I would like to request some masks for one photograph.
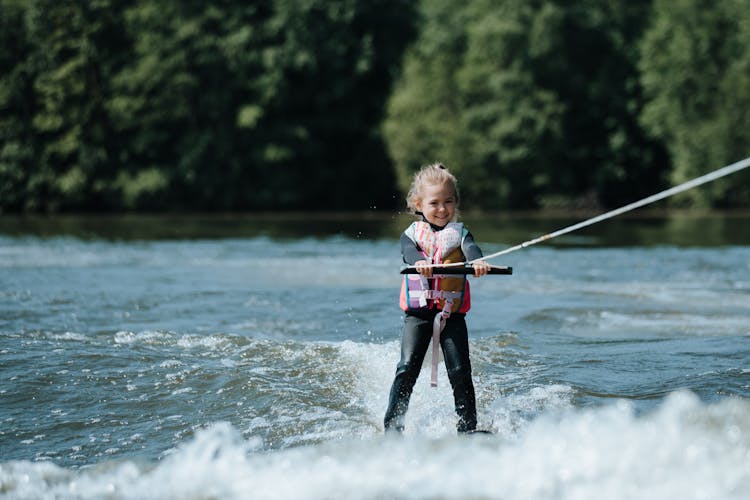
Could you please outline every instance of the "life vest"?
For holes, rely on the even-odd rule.
[[[424,311],[434,308],[444,311],[447,301],[451,302],[450,307],[446,311],[464,313],[470,309],[470,293],[468,281],[464,275],[434,275],[430,279],[417,274],[404,275],[401,289],[400,300],[400,307],[405,311]],[[415,222],[406,229],[405,233],[417,246],[425,260],[433,264],[443,264],[466,261],[460,246],[468,232],[462,223],[450,223],[438,231],[433,230],[429,223],[423,221]]]

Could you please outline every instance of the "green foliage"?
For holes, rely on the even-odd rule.
[[[28,195],[29,173],[34,162],[34,147],[31,120],[32,110],[29,106],[31,81],[33,73],[27,60],[32,49],[24,32],[25,0],[0,0],[0,210],[23,210],[30,199]]]
[[[394,183],[379,130],[384,103],[404,49],[413,34],[413,10],[408,0],[286,0],[205,2],[177,0],[96,1],[85,2],[38,0],[27,2],[1,0],[0,95],[2,147],[0,154],[0,210],[188,209],[364,208],[383,203],[392,206]]]
[[[640,67],[644,91],[649,100],[641,117],[643,125],[668,147],[674,166],[671,176],[674,183],[682,182],[747,156],[750,142],[750,52],[750,0],[729,0],[709,5],[696,0],[663,1],[655,0],[654,5],[654,18],[642,41]],[[680,203],[701,206],[746,206],[750,201],[750,176],[746,173],[733,178],[718,181],[700,189],[685,193],[680,199]]]
[[[89,0],[0,0],[0,211],[359,209],[400,207],[396,189],[405,190],[416,167],[439,159],[458,173],[466,207],[497,208],[620,205],[747,155],[750,87],[750,0],[729,0],[709,5],[695,0],[472,0],[462,3],[445,0],[276,0],[203,2],[195,0]],[[689,193],[680,202],[708,206],[744,206],[750,201],[750,182],[732,178]]]
[[[33,70],[33,101],[34,113],[31,122],[38,145],[29,178],[29,202],[39,209],[49,211],[95,207],[107,207],[110,190],[108,184],[117,172],[117,165],[110,157],[108,149],[114,140],[105,106],[109,95],[108,76],[119,55],[118,47],[121,39],[120,22],[110,1],[83,2],[42,0],[29,2],[25,18],[32,49],[28,60]]]
[[[259,193],[259,202],[287,207],[346,208],[392,205],[393,178],[378,129],[386,99],[404,47],[411,37],[413,17],[411,1],[385,0],[377,2],[358,0],[324,2],[288,0],[281,2],[269,24],[271,38],[277,41],[264,52],[266,74],[273,75],[273,92],[257,124],[257,146],[250,154],[259,166],[256,178],[265,189]]]
[[[648,11],[648,1],[584,2],[503,0],[476,0],[459,9],[452,3],[439,0],[424,0],[420,36],[405,56],[404,72],[390,100],[384,129],[402,188],[407,185],[413,171],[430,159],[439,159],[449,164],[461,177],[463,191],[470,202],[486,208],[569,205],[577,201],[613,205],[662,186],[662,170],[667,166],[658,144],[644,136],[637,122],[641,104],[636,67],[638,52],[633,49],[640,33],[633,26],[642,26]]]
[[[465,157],[469,177],[475,184],[470,195],[489,207],[524,207],[533,206],[540,190],[547,181],[549,166],[553,163],[560,136],[564,105],[553,92],[536,82],[535,58],[544,57],[549,39],[548,23],[554,23],[558,13],[545,11],[532,3],[516,0],[506,2],[492,10],[490,1],[472,3],[470,11],[474,22],[469,25],[464,64],[457,74],[458,90],[462,97],[461,114],[470,139],[468,143],[470,154]]]
[[[408,51],[405,56],[402,76],[389,100],[387,115],[383,128],[390,155],[395,161],[398,182],[402,192],[407,190],[412,174],[421,164],[439,160],[455,166],[463,165],[459,161],[466,153],[463,133],[465,129],[459,122],[461,117],[456,82],[452,77],[460,68],[465,38],[462,27],[467,21],[463,10],[456,8],[453,1],[424,1],[422,4],[420,38]]]

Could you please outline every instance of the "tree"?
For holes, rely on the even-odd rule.
[[[32,86],[33,72],[28,63],[28,58],[32,48],[25,29],[25,0],[0,0],[0,211],[5,210],[16,211],[25,209],[29,198],[27,190],[29,175],[35,162],[33,131],[31,124],[33,113],[33,96],[31,90]]]
[[[392,189],[381,164],[388,162],[376,131],[393,72],[409,33],[409,2],[386,0],[374,3],[357,0],[334,2],[288,0],[258,2],[140,2],[126,11],[127,28],[133,40],[134,59],[113,78],[117,96],[109,103],[120,133],[128,138],[124,152],[127,163],[120,179],[131,189],[125,201],[136,203],[151,189],[166,190],[168,197],[150,197],[177,207],[207,209],[365,208],[374,204]]]
[[[637,43],[650,10],[650,0],[620,0],[609,2],[585,0],[573,3],[560,1],[543,5],[536,16],[531,47],[533,73],[537,84],[552,92],[564,106],[561,128],[561,141],[552,161],[557,165],[554,170],[547,169],[548,185],[540,201],[544,205],[559,199],[569,204],[616,206],[644,197],[664,187],[669,164],[660,143],[648,137],[637,120],[643,104],[637,69],[638,56]]]
[[[114,140],[105,105],[109,93],[107,77],[112,66],[118,64],[118,49],[121,42],[120,22],[109,0],[85,3],[68,1],[35,0],[29,4],[26,16],[28,35],[32,49],[26,62],[33,72],[33,127],[36,144],[35,164],[28,178],[26,207],[52,211],[60,209],[82,209],[109,205],[110,188],[109,183],[116,171],[116,163],[109,155],[108,145]]]
[[[240,176],[242,157],[237,130],[237,111],[242,98],[240,76],[247,76],[248,67],[240,67],[233,59],[246,46],[250,27],[265,15],[260,4],[245,8],[218,3],[142,0],[124,10],[125,28],[131,41],[132,59],[112,75],[113,95],[107,106],[122,140],[118,145],[118,157],[123,161],[115,183],[122,193],[124,207],[190,209],[227,209],[237,202],[237,191],[242,188]]]
[[[534,207],[550,183],[550,173],[560,152],[561,128],[565,106],[554,92],[540,84],[535,73],[535,59],[544,56],[550,28],[561,13],[553,4],[508,0],[493,8],[494,1],[472,1],[468,10],[474,22],[468,26],[466,52],[463,66],[457,76],[462,103],[463,124],[469,136],[470,161],[473,167],[468,173],[475,184],[471,194],[479,199],[486,208],[512,207]]]
[[[422,3],[423,29],[406,56],[403,75],[391,99],[384,131],[403,187],[419,164],[436,157],[448,162],[462,176],[463,189],[476,204],[486,208],[570,205],[583,198],[588,203],[612,205],[660,186],[665,165],[659,145],[644,135],[637,120],[641,103],[636,69],[637,53],[631,49],[638,38],[648,7],[648,2],[570,2],[547,0],[521,1],[474,0],[462,8],[440,0],[426,0]]]
[[[274,96],[252,114],[260,114],[253,131],[258,144],[251,156],[260,170],[258,178],[266,197],[266,203],[288,208],[315,206],[319,208],[368,208],[374,206],[393,206],[393,177],[379,131],[385,101],[388,95],[405,46],[411,38],[413,30],[412,2],[404,0],[350,0],[337,2],[286,0],[279,2],[269,25],[272,43],[264,50],[265,74],[273,77],[264,88]]]
[[[640,67],[642,84],[648,101],[641,118],[643,125],[656,137],[666,144],[673,162],[672,182],[680,183],[747,156],[750,136],[750,57],[750,0],[731,0],[708,4],[695,0],[655,0],[653,20],[642,40]],[[733,178],[721,180],[681,195],[677,203],[688,205],[723,207],[747,205],[750,200],[750,175],[741,173]]]
[[[254,2],[179,0],[88,1],[0,0],[0,211],[368,209],[396,207],[396,184],[405,192],[413,172],[425,162],[444,161],[459,175],[465,205],[490,209],[619,205],[747,156],[750,85],[750,0],[729,0],[708,6],[696,0],[472,0],[461,4],[444,0],[258,0]],[[679,203],[723,207],[746,205],[750,199],[749,173],[685,194]]]
[[[379,130],[384,105],[404,47],[413,34],[413,4],[406,0],[263,0],[249,3],[235,0],[212,2],[164,0],[63,2],[2,0],[2,9],[0,101],[3,146],[0,155],[0,208],[22,210],[194,209],[211,210],[244,209],[363,208],[393,204],[393,176]]]
[[[465,142],[464,128],[461,123],[462,117],[461,102],[454,75],[461,67],[466,38],[464,26],[469,21],[463,8],[457,8],[454,2],[432,0],[420,2],[420,36],[405,54],[402,74],[389,99],[386,117],[383,124],[383,130],[390,155],[394,161],[399,188],[405,193],[408,189],[412,174],[420,165],[437,160],[443,161],[455,169],[460,169],[468,152]]]

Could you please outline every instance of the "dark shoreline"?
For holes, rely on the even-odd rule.
[[[368,240],[396,238],[414,216],[405,212],[326,212],[238,213],[96,214],[34,215],[0,215],[0,235],[14,237],[72,237],[81,239],[136,240],[214,239],[266,237],[273,238],[316,238],[339,237]],[[558,246],[615,246],[660,245],[695,246],[750,245],[750,210],[712,211],[642,209],[609,219],[546,243]],[[489,212],[466,211],[460,216],[480,241],[502,246],[516,244],[585,220],[601,213],[585,211]]]

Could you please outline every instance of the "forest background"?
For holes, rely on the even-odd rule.
[[[419,0],[198,0],[0,0],[0,213],[156,211],[387,210],[401,207],[410,174],[422,164],[442,160],[459,176],[465,209],[599,208],[617,206],[748,156],[750,140],[750,0],[701,1],[697,0]],[[741,173],[670,200],[671,206],[717,208],[750,206],[750,174]]]

